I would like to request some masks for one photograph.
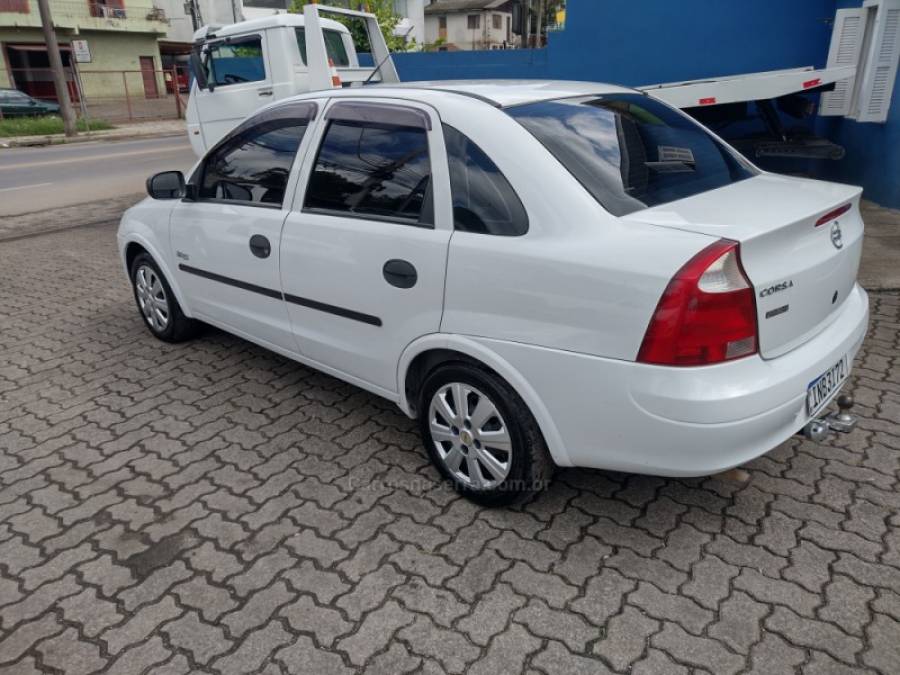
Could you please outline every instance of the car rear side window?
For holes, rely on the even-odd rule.
[[[528,218],[523,205],[509,183],[491,159],[469,138],[451,126],[444,125],[443,130],[448,157],[455,230],[487,234],[509,236],[518,236],[526,233],[528,229]]]
[[[398,109],[393,113],[385,106],[373,115],[367,113],[342,115],[329,120],[309,182],[305,198],[305,208],[337,215],[382,219],[411,224],[431,225],[433,221],[431,201],[431,174],[426,127],[418,125],[409,109]],[[410,124],[381,121],[402,116],[410,119]],[[361,105],[345,109],[366,111],[377,107]]]
[[[350,61],[342,38],[342,34],[339,31],[326,29],[323,33],[327,54],[336,67],[346,67],[350,65]],[[304,27],[297,27],[295,31],[298,48],[304,65],[307,65],[307,54],[305,32]]]
[[[253,205],[281,206],[293,161],[308,124],[308,120],[288,117],[265,121],[250,127],[228,139],[209,155],[205,163],[198,198],[207,200],[230,201]]]
[[[534,135],[610,213],[617,216],[702,193],[754,176],[757,170],[688,117],[647,96],[636,94],[616,94],[553,100],[511,107],[506,111]]]

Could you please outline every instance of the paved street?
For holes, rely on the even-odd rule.
[[[156,172],[169,169],[189,170],[196,160],[186,136],[180,136],[127,141],[82,143],[29,148],[15,148],[0,150],[0,216],[16,215],[42,209],[47,209],[136,194],[143,192],[146,178]]]
[[[485,510],[460,499],[437,482],[411,421],[381,399],[212,329],[193,343],[171,346],[152,339],[140,322],[115,253],[112,223],[0,242],[0,672],[231,673],[585,673],[869,673],[900,673],[900,293],[873,293],[873,323],[854,375],[862,429],[821,445],[793,439],[750,465],[746,484],[717,479],[673,480],[582,470],[562,471],[549,491],[519,510]]]

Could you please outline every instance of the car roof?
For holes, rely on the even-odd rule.
[[[590,95],[636,93],[634,89],[603,83],[554,80],[449,80],[393,83],[326,91],[329,96],[377,96],[395,95],[417,100],[416,92],[441,92],[451,95],[461,95],[482,101],[501,108],[541,101]],[[323,91],[317,91],[302,94],[292,98],[297,99],[322,97]]]

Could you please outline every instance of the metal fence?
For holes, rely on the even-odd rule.
[[[177,66],[167,70],[88,70],[65,68],[70,99],[78,115],[115,123],[182,118],[184,114],[189,83],[187,68]],[[14,68],[0,71],[0,87],[6,86],[15,88],[35,98],[54,102],[58,101],[50,68]]]

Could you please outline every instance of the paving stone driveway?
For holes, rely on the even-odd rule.
[[[112,226],[81,228],[0,245],[0,672],[138,672],[399,673],[405,672],[660,673],[900,672],[900,423],[900,295],[873,295],[874,324],[855,373],[863,429],[822,446],[793,439],[750,466],[746,485],[714,479],[675,480],[578,470],[563,471],[547,493],[519,510],[487,510],[471,505],[437,483],[412,424],[392,405],[235,338],[213,331],[193,343],[173,347],[153,340],[140,323],[115,255]]]

